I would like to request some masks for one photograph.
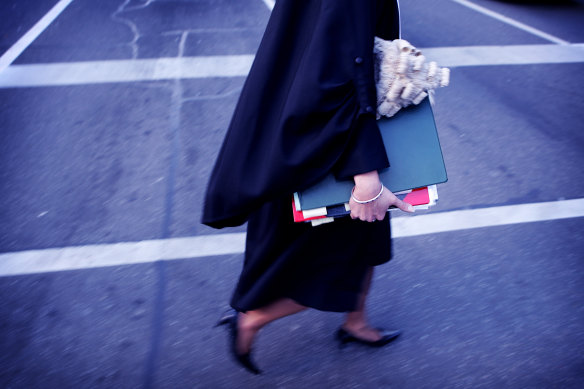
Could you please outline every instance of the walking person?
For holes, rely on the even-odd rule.
[[[217,228],[241,225],[247,221],[247,239],[243,268],[231,300],[234,311],[219,321],[228,328],[231,339],[231,351],[238,362],[253,373],[261,373],[251,356],[254,340],[259,330],[268,323],[308,308],[334,312],[347,312],[346,318],[335,334],[341,345],[352,341],[375,347],[386,345],[399,335],[399,331],[376,330],[368,321],[365,308],[374,267],[391,260],[390,224],[387,209],[393,205],[406,212],[413,212],[411,206],[399,200],[381,184],[377,171],[390,166],[376,122],[376,100],[373,50],[374,36],[389,40],[399,38],[399,8],[396,0],[277,0],[254,62],[243,89],[208,185],[202,223]],[[351,216],[315,227],[307,223],[294,223],[291,209],[292,193],[310,187],[332,171],[339,178],[354,180],[355,186],[350,200]]]

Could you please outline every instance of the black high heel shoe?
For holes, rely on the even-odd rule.
[[[251,358],[251,352],[241,354],[237,352],[238,324],[238,315],[235,311],[231,314],[228,314],[220,319],[216,326],[220,326],[227,325],[230,337],[230,349],[231,353],[237,362],[245,368],[250,372],[257,375],[262,373],[261,371],[255,364]]]
[[[344,347],[347,343],[354,342],[358,343],[372,347],[381,347],[386,345],[396,339],[402,332],[398,330],[392,331],[387,331],[382,329],[378,329],[381,335],[381,338],[375,341],[371,341],[357,337],[348,331],[340,327],[336,333],[336,338],[339,342],[339,346],[340,348]]]

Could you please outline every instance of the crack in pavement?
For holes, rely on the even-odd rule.
[[[132,52],[132,59],[138,59],[139,49],[138,40],[140,39],[141,35],[137,26],[134,22],[120,15],[126,12],[138,10],[146,8],[156,0],[148,0],[142,4],[131,6],[129,5],[135,0],[124,0],[124,2],[119,6],[115,12],[110,15],[111,20],[115,22],[121,23],[129,27],[133,35],[132,41],[123,44],[130,47]]]

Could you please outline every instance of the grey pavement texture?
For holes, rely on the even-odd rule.
[[[242,262],[242,254],[22,276],[0,277],[0,388],[201,388],[270,387],[293,388],[584,388],[584,220],[580,218],[443,233],[394,240],[395,259],[377,270],[369,303],[371,321],[374,325],[403,329],[403,336],[387,348],[372,350],[354,345],[340,351],[332,337],[343,315],[310,311],[270,324],[259,336],[254,357],[267,374],[255,378],[230,361],[225,331],[212,326],[226,308]],[[246,231],[244,226],[226,231],[216,231],[199,224],[204,189],[244,79],[240,77],[13,89],[0,89],[0,252]],[[453,68],[451,86],[437,92],[436,118],[450,181],[439,188],[440,200],[436,212],[584,197],[583,64],[570,64]],[[99,0],[76,0],[14,61],[18,64],[213,55],[254,54],[270,13],[262,0]],[[419,47],[538,44],[549,42],[447,0],[402,0],[404,37]],[[552,4],[479,0],[475,2],[576,44],[584,41],[581,25],[584,9],[581,2],[563,1]],[[5,51],[58,1],[3,1],[0,7],[0,50]]]
[[[1,355],[3,387],[25,388],[42,387],[144,387],[145,381],[161,388],[301,387],[492,388],[578,388],[584,383],[583,370],[582,325],[584,318],[581,286],[584,279],[580,251],[582,243],[572,239],[572,231],[584,228],[583,220],[544,222],[546,230],[534,224],[468,232],[439,234],[425,239],[411,238],[396,240],[395,247],[400,256],[378,270],[369,303],[371,320],[378,325],[403,328],[403,336],[386,349],[371,350],[355,345],[340,350],[331,336],[341,321],[342,315],[310,311],[271,324],[259,335],[255,356],[266,375],[255,377],[235,366],[227,356],[227,337],[222,328],[212,329],[227,301],[241,262],[239,255],[203,260],[182,260],[164,263],[5,278],[0,282],[3,312],[10,312],[2,326],[2,348],[12,351]],[[163,324],[159,332],[153,330],[152,316],[157,309],[163,309]],[[152,349],[158,349],[156,371],[148,371]],[[157,294],[159,287],[165,288],[161,299]],[[546,229],[558,231],[550,237]],[[484,241],[493,243],[485,250]]]

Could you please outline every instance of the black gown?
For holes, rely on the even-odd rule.
[[[240,225],[248,220],[246,251],[243,269],[231,303],[239,312],[256,309],[282,297],[289,297],[303,305],[327,311],[349,311],[355,308],[367,267],[387,262],[391,256],[389,220],[369,223],[344,218],[318,227],[292,222],[291,193],[311,186],[331,171],[343,178],[389,166],[375,119],[376,98],[373,71],[373,38],[396,39],[400,33],[397,0],[277,0],[253,65],[244,86],[209,182],[202,222],[216,228]]]

